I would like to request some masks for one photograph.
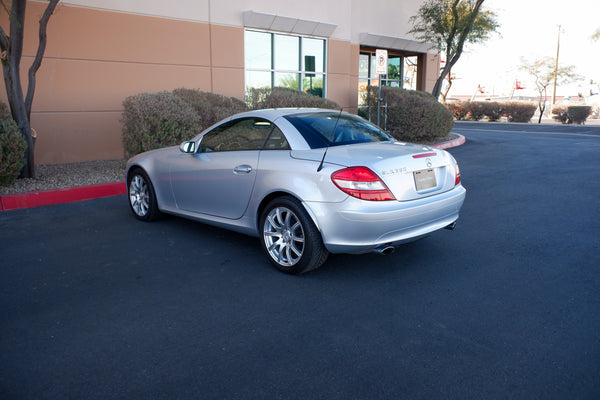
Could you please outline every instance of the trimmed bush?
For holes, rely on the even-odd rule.
[[[0,102],[0,119],[12,118],[12,114],[11,114],[9,106],[5,103],[4,102]]]
[[[586,119],[590,114],[592,110],[591,106],[573,106],[559,105],[552,108],[553,119],[557,120],[564,124],[585,124]]]
[[[453,118],[459,121],[463,120],[467,117],[468,111],[466,107],[464,102],[460,101],[452,101],[447,103],[446,102],[446,107],[450,110],[453,116]]]
[[[20,173],[25,163],[24,154],[27,147],[27,143],[20,131],[15,121],[13,120],[6,104],[0,102],[0,184],[8,184],[13,183]]]
[[[517,101],[513,102],[505,102],[501,103],[501,107],[504,115],[506,115],[508,122],[520,122],[525,123],[529,122],[535,113],[537,109],[537,105],[535,103],[527,102],[522,102]]]
[[[566,124],[568,120],[567,107],[566,105],[554,105],[552,109],[553,119],[562,123],[562,124]]]
[[[341,106],[330,100],[321,97],[315,96],[293,89],[282,87],[277,87],[273,88],[254,88],[250,89],[247,95],[247,104],[250,109],[288,108],[315,108],[336,109],[340,110]]]
[[[478,121],[482,119],[485,115],[486,109],[486,102],[474,101],[467,101],[466,104],[466,108],[468,112],[467,118],[474,121]]]
[[[199,119],[201,131],[229,116],[249,110],[243,101],[233,97],[227,97],[222,95],[191,89],[180,88],[174,90],[173,94],[181,98],[193,107]]]
[[[391,87],[382,87],[382,96],[387,105],[387,115],[386,128],[391,135],[398,140],[405,141],[428,141],[448,135],[454,124],[452,114],[448,109],[428,93]],[[368,114],[372,117],[377,115],[377,107],[378,87],[369,87],[365,98],[368,109]]]
[[[123,103],[124,110],[122,115],[123,129],[123,143],[125,156],[129,157],[142,152],[168,146],[173,146],[190,139],[202,130],[200,119],[195,110],[188,102],[170,92],[161,92],[154,94],[145,93],[127,97]]]
[[[484,103],[483,101],[484,107],[484,113],[487,118],[489,122],[494,122],[499,121],[502,116],[502,111],[501,104],[497,102],[493,101],[485,101]]]

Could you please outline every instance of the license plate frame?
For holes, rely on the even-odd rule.
[[[419,192],[433,189],[437,187],[437,182],[434,168],[425,169],[413,172],[414,179],[417,192]]]

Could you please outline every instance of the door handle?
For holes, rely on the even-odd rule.
[[[252,167],[249,165],[239,165],[234,168],[234,173],[239,174],[246,173],[246,174],[251,172],[252,171]]]

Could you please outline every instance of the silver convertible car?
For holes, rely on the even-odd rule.
[[[230,117],[210,127],[193,139],[177,146],[142,153],[130,159],[127,165],[127,181],[130,207],[138,219],[148,221],[156,219],[164,212],[259,237],[261,245],[272,264],[281,271],[295,274],[309,271],[323,264],[329,253],[391,253],[397,245],[418,239],[442,228],[453,228],[465,197],[458,165],[450,153],[427,146],[398,142],[374,125],[355,115],[338,111],[315,109],[273,109],[247,112]]]

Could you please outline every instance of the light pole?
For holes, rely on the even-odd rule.
[[[558,63],[559,53],[560,41],[561,25],[558,25],[558,33],[557,46],[555,62],[554,71],[553,88],[553,92],[551,105],[553,106],[555,104],[556,94],[557,77]]]

